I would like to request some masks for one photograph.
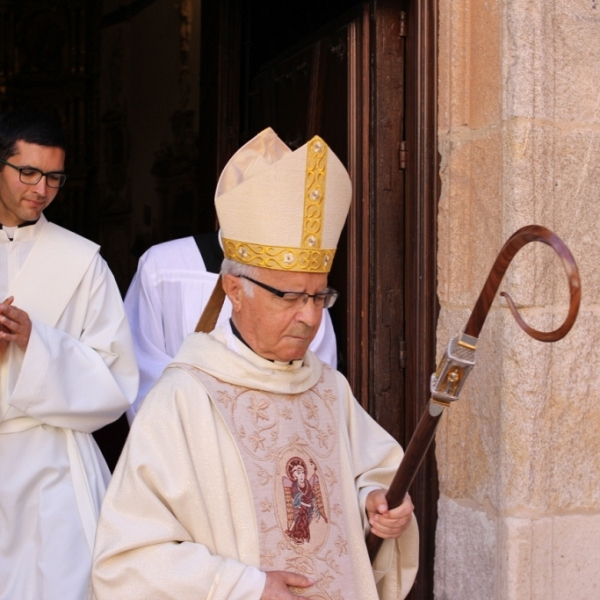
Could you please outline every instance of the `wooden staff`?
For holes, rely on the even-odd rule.
[[[458,398],[467,376],[475,364],[475,353],[477,341],[489,310],[508,266],[518,251],[528,243],[537,241],[551,246],[561,258],[568,280],[570,291],[570,304],[567,317],[560,327],[550,332],[537,331],[526,324],[509,295],[501,292],[506,299],[510,310],[520,327],[533,338],[545,342],[558,341],[567,334],[575,322],[580,307],[581,289],[578,268],[570,251],[558,236],[542,226],[532,225],[522,228],[512,235],[505,244],[496,259],[473,310],[462,333],[450,341],[445,354],[431,380],[430,388],[431,398],[407,447],[403,458],[386,496],[389,508],[395,508],[401,504],[432,441],[439,421],[445,408]],[[366,540],[370,560],[374,561],[384,540],[370,532]]]

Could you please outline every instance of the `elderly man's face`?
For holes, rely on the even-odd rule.
[[[254,288],[252,297],[246,296],[241,279],[227,274],[224,279],[224,288],[233,305],[233,322],[244,339],[256,353],[265,358],[285,362],[300,359],[304,356],[320,325],[323,309],[315,306],[312,298],[303,305],[289,306],[289,303],[257,285],[250,283]],[[281,291],[304,292],[314,294],[327,291],[327,274],[284,272],[267,269],[259,269],[257,280]]]

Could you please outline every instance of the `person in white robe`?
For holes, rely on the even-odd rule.
[[[140,258],[137,271],[129,287],[124,302],[134,341],[134,346],[140,371],[140,384],[137,398],[127,414],[130,425],[139,410],[147,393],[177,352],[186,336],[193,332],[216,284],[223,255],[219,232],[178,239],[151,246]],[[325,311],[321,325],[310,347],[322,360],[334,368],[337,368],[337,348],[335,335],[329,313]],[[226,298],[217,324],[227,322],[231,315],[231,304]]]
[[[64,173],[65,142],[58,126],[44,115],[27,111],[15,111],[0,118],[0,296],[0,369],[0,600],[84,600],[91,595],[90,576],[96,523],[110,473],[91,433],[118,418],[130,405],[137,393],[138,375],[130,332],[118,288],[96,244],[47,221],[42,212],[53,200],[66,177]]]
[[[309,349],[325,311],[339,294],[327,286],[327,277],[350,203],[351,185],[346,169],[319,136],[293,152],[268,128],[243,146],[226,165],[216,191],[216,207],[222,229],[225,258],[221,270],[223,288],[232,305],[232,318],[208,333],[192,333],[147,396],[135,421],[101,509],[94,556],[93,585],[97,600],[119,598],[165,600],[219,599],[270,600],[302,597],[323,600],[396,600],[408,595],[418,568],[418,531],[409,496],[397,508],[388,507],[385,494],[403,456],[399,444],[356,402],[345,378],[323,362]],[[369,531],[385,540],[372,566],[364,539]]]

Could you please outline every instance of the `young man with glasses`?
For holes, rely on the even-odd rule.
[[[18,599],[85,600],[90,592],[91,556],[99,508],[110,474],[91,433],[119,417],[131,405],[137,391],[138,377],[130,333],[119,291],[97,245],[46,220],[43,213],[67,180],[64,169],[66,141],[55,120],[37,111],[17,110],[0,116],[0,532],[0,600]]]
[[[318,136],[293,152],[268,128],[243,146],[227,164],[217,186],[216,206],[222,233],[225,258],[221,269],[222,285],[232,307],[231,319],[210,332],[188,335],[176,357],[151,390],[135,420],[103,504],[97,532],[93,578],[96,600],[166,598],[220,598],[252,600],[319,598],[354,600],[398,600],[408,594],[417,570],[418,533],[409,496],[398,508],[389,510],[384,496],[402,457],[401,447],[357,404],[344,377],[308,350],[324,314],[337,295],[326,283],[350,202],[352,185],[343,164]],[[370,565],[364,537],[369,530],[385,540],[374,564]]]

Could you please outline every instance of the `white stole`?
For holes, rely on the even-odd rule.
[[[30,318],[37,320],[54,327],[62,314],[99,249],[98,245],[48,221],[44,226],[37,239],[23,266],[9,287],[8,295],[15,298],[14,304],[29,314]],[[65,257],[68,257],[68,265],[65,264]]]

